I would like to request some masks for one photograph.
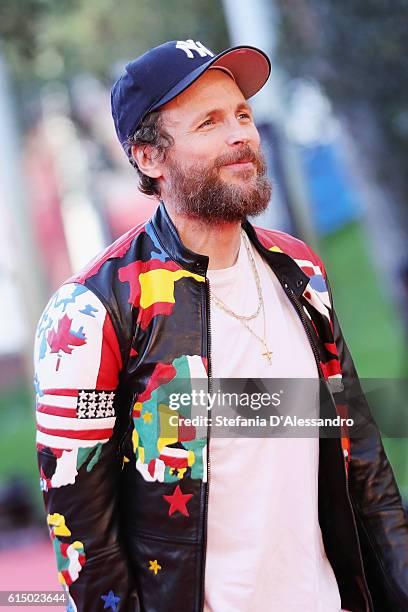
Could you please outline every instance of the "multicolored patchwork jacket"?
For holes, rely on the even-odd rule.
[[[69,597],[68,609],[84,612],[107,610],[130,612],[199,612],[203,611],[210,454],[208,450],[210,432],[183,423],[191,414],[189,405],[178,408],[170,426],[168,397],[174,390],[187,389],[190,380],[203,378],[211,386],[211,340],[209,307],[208,258],[188,250],[183,244],[162,202],[151,220],[131,230],[99,256],[78,276],[67,281],[48,303],[38,326],[35,351],[39,466],[51,537],[56,553],[59,578]],[[326,552],[338,581],[343,608],[355,612],[408,610],[408,530],[400,496],[376,427],[368,437],[349,437],[344,429],[338,437],[320,437],[319,518]],[[256,228],[246,221],[243,227],[255,247],[272,268],[298,314],[313,349],[321,381],[327,392],[329,410],[343,416],[351,410],[370,415],[364,396],[356,391],[358,379],[331,303],[331,296],[323,264],[306,244],[282,232]]]

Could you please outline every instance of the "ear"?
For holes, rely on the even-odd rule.
[[[131,152],[133,158],[136,162],[140,171],[144,174],[152,178],[160,178],[162,175],[162,164],[160,159],[156,152],[155,147],[148,145],[132,145]]]

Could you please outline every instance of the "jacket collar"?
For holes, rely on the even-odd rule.
[[[171,259],[188,271],[201,275],[206,276],[209,260],[208,256],[196,253],[185,246],[180,239],[178,232],[162,200],[150,221],[158,240]],[[289,255],[280,252],[270,251],[259,241],[254,226],[247,220],[241,225],[257,250],[268,262],[282,284],[287,283],[297,297],[300,297],[308,284],[309,278]]]
[[[164,203],[161,201],[158,207],[150,220],[152,227],[163,249],[167,252],[171,259],[189,271],[200,275],[205,276],[207,271],[209,259],[208,256],[195,253],[186,247],[181,241],[177,230],[165,207]]]
[[[283,286],[286,282],[297,298],[300,297],[305,290],[310,278],[298,265],[292,257],[285,253],[268,250],[260,241],[257,235],[256,228],[247,220],[241,225],[259,253],[267,260],[270,266]]]

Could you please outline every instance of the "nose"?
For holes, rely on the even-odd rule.
[[[251,141],[251,136],[249,130],[243,126],[238,124],[233,126],[228,130],[227,139],[227,144],[230,146],[234,146],[238,145],[247,144]]]
[[[229,146],[235,147],[244,144],[251,144],[255,145],[257,140],[258,134],[256,129],[253,124],[242,124],[236,117],[228,124],[227,131],[226,141]]]

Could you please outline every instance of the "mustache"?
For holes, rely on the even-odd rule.
[[[258,166],[261,162],[261,156],[254,151],[249,145],[244,145],[237,151],[231,152],[218,157],[214,162],[214,166],[217,168],[230,164],[238,163],[246,161],[254,163]]]

